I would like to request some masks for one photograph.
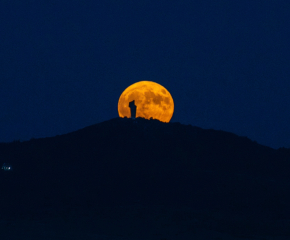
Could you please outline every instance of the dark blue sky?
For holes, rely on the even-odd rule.
[[[244,0],[240,1],[226,0],[190,0],[176,1],[140,0],[136,1],[106,0],[91,1],[27,0],[0,1],[0,141],[27,140],[34,138],[61,135],[97,123],[117,117],[117,105],[119,97],[125,88],[137,81],[146,80],[157,82],[169,90],[175,102],[175,111],[171,122],[178,122],[206,128],[229,131],[275,148],[282,147],[290,147],[290,66],[290,1]]]

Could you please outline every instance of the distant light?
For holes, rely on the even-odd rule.
[[[5,163],[3,164],[1,169],[5,171],[11,171],[12,170],[12,166],[9,164]]]

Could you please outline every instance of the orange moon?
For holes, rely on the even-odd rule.
[[[141,81],[133,84],[126,88],[121,95],[118,102],[118,110],[119,116],[123,118],[125,117],[130,118],[131,116],[131,112],[129,106],[129,102],[135,100],[135,104],[137,107],[136,113],[136,117],[141,117],[147,119],[153,118],[163,122],[169,122],[172,117],[174,110],[174,104],[173,99],[171,95],[167,89],[159,84],[151,81]]]

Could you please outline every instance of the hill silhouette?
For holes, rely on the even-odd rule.
[[[202,209],[218,211],[229,214],[243,214],[254,218],[289,219],[290,209],[289,204],[290,200],[289,187],[290,153],[289,149],[282,148],[277,150],[259,144],[245,137],[241,137],[229,132],[202,129],[198,127],[176,123],[164,123],[157,120],[115,118],[74,132],[58,136],[21,142],[0,143],[0,163],[10,163],[14,170],[0,172],[1,206],[6,206],[2,210],[1,215],[22,214],[45,214],[49,211],[57,212],[80,207],[84,211],[91,211],[96,206],[130,205],[136,202],[149,205],[187,206],[198,210]]]

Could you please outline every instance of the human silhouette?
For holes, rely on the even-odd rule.
[[[129,105],[131,112],[131,118],[134,119],[136,118],[136,110],[137,106],[135,104],[135,100],[134,100],[130,102],[129,101]]]

